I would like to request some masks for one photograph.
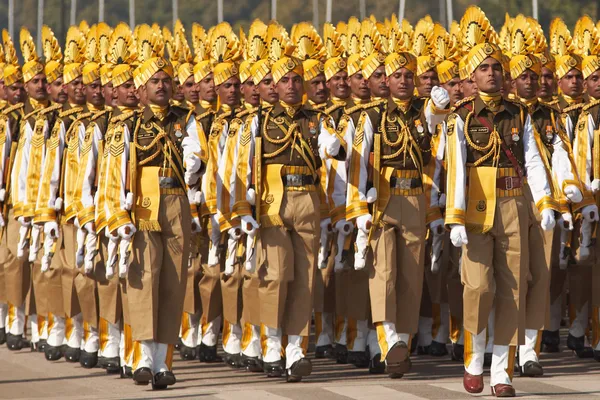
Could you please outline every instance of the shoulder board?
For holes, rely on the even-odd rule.
[[[91,117],[93,117],[93,112],[87,112],[83,113],[80,113],[75,120],[76,121],[80,121],[85,119],[90,118],[90,122],[92,120]]]
[[[215,114],[216,113],[212,110],[208,110],[201,114],[197,114],[196,116],[196,120],[200,120],[204,118],[205,118],[211,114]]]
[[[584,106],[585,107],[586,104],[582,103],[573,105],[570,106],[565,108],[562,112],[564,113],[568,113],[572,111],[580,109],[581,108],[582,110]]]
[[[324,111],[325,113],[330,114],[339,109],[343,107],[343,105],[341,104],[333,104],[329,107],[324,109]]]
[[[557,112],[559,113],[561,112],[559,108],[558,107],[557,102],[549,102],[539,101],[539,104],[542,106]]]
[[[110,122],[113,123],[123,122],[128,119],[134,116],[135,114],[141,112],[138,110],[132,110],[111,118]]]
[[[583,111],[586,111],[599,104],[600,104],[600,100],[591,100],[590,102],[586,103],[583,107]]]
[[[92,114],[90,118],[90,121],[94,121],[99,118],[103,116],[104,116],[110,112],[110,110],[104,110],[99,112],[93,113]]]
[[[16,103],[18,104],[13,105],[2,110],[2,114],[7,115],[16,110],[23,108],[24,104],[25,103]]]
[[[47,114],[58,110],[62,108],[64,106],[61,104],[57,104],[50,106],[41,110],[40,113],[41,114]]]
[[[59,114],[59,118],[61,118],[70,117],[70,116],[80,112],[84,109],[81,107],[76,107],[60,112]]]
[[[378,106],[384,102],[386,100],[378,100],[362,104],[358,104],[349,108],[345,108],[344,112],[347,114],[351,114],[355,112],[360,110],[364,110]]]
[[[462,106],[467,103],[471,102],[475,100],[476,96],[471,96],[463,98],[454,105],[454,109],[456,109]]]

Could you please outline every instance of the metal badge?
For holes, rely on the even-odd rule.
[[[415,120],[416,129],[419,134],[423,134],[424,132],[424,128],[420,120]]]
[[[181,130],[177,130],[175,131],[175,135],[177,138],[181,138],[183,135],[183,134]]]
[[[512,138],[513,142],[518,142],[520,140],[518,128],[512,128]]]
[[[551,141],[554,135],[554,134],[552,126],[548,125],[546,127],[546,136],[549,142],[550,141]]]
[[[309,121],[308,126],[309,126],[309,130],[312,135],[315,135],[317,132],[316,125],[313,121]]]

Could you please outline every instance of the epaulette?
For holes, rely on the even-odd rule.
[[[344,105],[342,104],[332,104],[331,106],[324,109],[324,112],[328,114],[330,114],[332,113],[340,108],[344,107]]]
[[[599,99],[590,100],[590,101],[584,105],[582,111],[586,111],[595,106],[599,104],[600,104],[600,100]],[[568,112],[566,108],[564,111],[567,112]]]
[[[551,109],[560,113],[561,112],[559,107],[558,106],[558,100],[552,100],[551,102],[547,102],[540,100],[539,99],[539,104],[547,107]]]
[[[76,122],[86,119],[90,118],[90,121],[93,114],[93,112],[89,111],[87,112],[81,113],[76,117],[77,118],[73,121]]]
[[[111,111],[109,110],[105,110],[93,113],[90,119],[90,121],[94,121],[99,118],[105,115]]]
[[[48,107],[41,110],[40,109],[40,114],[42,114],[44,115],[58,110],[62,108],[64,106],[61,104],[55,104],[53,105]]]
[[[110,123],[116,124],[114,123],[122,122],[130,118],[136,114],[141,112],[138,110],[130,110],[132,111],[128,111],[116,116],[114,116],[110,119]]]
[[[24,103],[18,103],[16,104],[6,108],[0,112],[4,115],[7,115],[19,109],[24,107]]]
[[[196,120],[200,120],[210,115],[211,114],[215,114],[215,111],[211,109],[208,110],[201,114],[197,114],[196,116]]]
[[[475,100],[476,96],[470,96],[462,99],[455,103],[454,108],[455,110],[459,108],[465,104],[471,102]]]
[[[585,107],[586,104],[585,103],[581,103],[579,104],[575,104],[565,108],[565,109],[562,110],[563,113],[568,113],[577,109]]]
[[[386,99],[379,99],[381,100],[376,100],[371,102],[362,104],[358,104],[349,108],[345,108],[344,110],[345,114],[351,114],[359,110],[365,110],[367,109],[376,107],[382,104],[388,100]]]
[[[80,112],[84,110],[83,109],[82,107],[74,107],[67,110],[60,112],[58,116],[60,118],[70,117],[70,116]]]

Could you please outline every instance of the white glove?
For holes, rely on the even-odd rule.
[[[558,222],[561,229],[565,231],[572,231],[573,229],[573,219],[571,214],[569,213],[563,213],[559,218]]]
[[[185,160],[185,171],[190,173],[193,174],[197,173],[201,170],[202,162],[200,158],[193,154],[188,156]]]
[[[441,193],[443,194],[440,194],[438,202],[439,207],[440,207],[444,208],[446,205],[446,197],[445,193]]]
[[[343,219],[336,223],[334,228],[337,233],[338,231],[337,240],[337,253],[335,256],[334,272],[336,273],[340,272],[345,268],[345,264],[343,258],[344,246],[346,239],[348,235],[352,234],[353,229],[353,225],[349,222]]]
[[[590,222],[597,221],[599,220],[599,216],[598,209],[596,205],[589,205],[582,208],[582,215],[584,219],[585,220]]]
[[[197,216],[192,218],[191,228],[191,232],[194,234],[199,233],[202,231],[201,225],[199,217],[198,218]]]
[[[128,268],[131,262],[131,249],[130,251],[131,238],[127,239],[122,239],[119,244],[119,278],[123,279],[127,277]]]
[[[569,231],[562,229],[560,232],[560,240],[559,263],[559,269],[564,270],[568,267],[570,255],[568,248],[570,237]]]
[[[564,189],[564,193],[568,200],[572,203],[579,203],[583,200],[583,196],[580,190],[577,186],[573,185],[567,185]]]
[[[326,232],[331,233],[332,231],[331,220],[328,216],[327,218],[321,219],[320,224],[321,232]]]
[[[91,221],[84,224],[83,229],[84,229],[90,234],[96,235],[95,225],[93,221]]]
[[[440,235],[442,234],[444,230],[443,225],[444,227],[444,219],[440,218],[433,221],[429,224],[430,231],[435,234]]]
[[[128,192],[126,196],[124,207],[124,208],[126,211],[130,211],[132,208],[134,203],[133,194],[132,192]]]
[[[241,219],[241,227],[244,233],[249,234],[254,234],[255,230],[259,228],[259,226],[255,219],[250,215],[245,215],[240,217]]]
[[[52,250],[53,249],[54,241],[50,236],[46,236],[44,240],[44,253],[41,260],[41,271],[44,272],[48,271],[54,254]]]
[[[29,245],[28,235],[29,231],[29,229],[28,225],[22,225],[19,229],[19,239],[17,249],[17,258],[22,259],[25,255],[25,251]],[[21,218],[23,217],[19,217],[19,221]]]
[[[327,269],[327,260],[329,256],[329,237],[332,233],[331,220],[330,218],[323,218],[320,223],[320,243],[318,255],[318,259],[317,263],[318,269]]]
[[[464,225],[457,225],[459,224],[451,226],[450,238],[452,243],[455,247],[461,247],[466,244],[468,244],[468,239],[465,227]]]
[[[201,202],[201,193],[198,189],[197,187],[190,187],[187,192],[188,196],[188,199],[191,205],[199,205]]]
[[[238,242],[241,236],[241,230],[238,228],[230,228],[228,231],[229,236],[227,244],[227,250],[225,264],[224,274],[228,276],[233,275],[234,271],[234,266],[236,257]]]
[[[599,191],[600,191],[600,179],[594,179],[591,184],[592,191],[595,193]]]
[[[93,270],[94,264],[94,260],[98,252],[97,247],[97,237],[95,233],[88,233],[86,240],[86,251],[84,263],[84,272],[89,275]]]
[[[29,227],[31,224],[31,220],[30,218],[21,216],[22,217],[18,217],[18,221],[21,225],[21,226],[25,227]]]
[[[366,257],[368,249],[368,232],[363,231],[360,228],[357,234],[355,245],[354,266],[354,270],[361,270],[365,268],[366,264]]]
[[[376,188],[372,187],[367,191],[366,198],[367,203],[370,204],[374,203],[377,199],[377,197],[378,197]]]
[[[438,86],[434,86],[431,91],[431,98],[436,108],[440,109],[444,109],[450,102],[450,98],[448,92],[443,88]]]
[[[246,194],[246,200],[253,206],[255,205],[256,201],[256,193],[254,189],[253,188],[249,188]]]
[[[211,229],[209,233],[210,243],[209,251],[207,260],[207,264],[212,267],[218,265],[220,261],[219,252],[219,247],[221,234],[218,219],[219,221],[219,217],[218,213],[210,216],[211,220]]]
[[[42,228],[40,225],[34,224],[31,230],[31,236],[29,254],[29,261],[33,263],[37,260],[37,258],[40,246],[41,232]]]
[[[63,200],[61,197],[57,197],[53,205],[54,209],[57,211],[61,211],[62,209],[63,204]]]
[[[5,198],[6,191],[3,187],[1,190],[0,188],[0,202],[4,202]]]
[[[185,182],[188,186],[192,186],[197,184],[202,174],[198,173],[193,173],[186,171],[184,174],[184,178]]]
[[[584,261],[588,259],[591,254],[592,238],[593,225],[592,227],[592,221],[584,219],[581,225],[580,239],[579,256],[579,261]]]
[[[121,226],[117,229],[117,233],[121,239],[130,240],[136,232],[136,230],[135,226],[131,223],[124,224],[126,225]]]
[[[105,274],[107,280],[111,280],[114,276],[115,272],[115,266],[117,265],[118,257],[118,247],[120,239],[118,235],[111,235],[107,228],[104,233],[109,239],[107,247],[107,258],[105,262],[106,273]]]
[[[1,213],[0,214],[0,227],[4,227],[6,224],[4,219]]]
[[[60,234],[58,224],[54,221],[49,221],[44,224],[44,234],[54,240],[58,239]]]
[[[80,228],[77,230],[76,241],[77,246],[76,251],[76,264],[78,268],[82,267],[84,263],[85,253],[85,243],[87,232]]]
[[[555,222],[554,211],[550,209],[546,209],[541,212],[541,226],[544,231],[548,231],[553,229],[555,225]]]
[[[324,135],[319,136],[319,151],[321,158],[326,159],[331,157],[335,157],[339,152],[341,144],[338,138],[336,136]]]
[[[351,232],[353,227],[352,223],[349,222],[344,219],[342,219],[335,223],[334,229],[336,232],[340,232],[345,235],[347,235]]]
[[[365,214],[358,217],[357,216],[356,222],[358,229],[368,234],[371,227],[372,221],[372,216],[369,214]]]

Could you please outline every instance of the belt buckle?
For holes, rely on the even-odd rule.
[[[411,188],[412,179],[408,178],[398,178],[396,179],[400,179],[396,181],[399,182],[399,188],[402,190],[410,190]]]
[[[172,177],[160,177],[159,180],[159,186],[162,188],[171,188],[175,187],[175,179]]]
[[[505,177],[505,184],[506,190],[512,190],[514,188],[513,183],[513,177],[509,176],[510,177]]]
[[[287,185],[290,186],[302,186],[302,179],[300,175],[296,174],[291,174],[286,176]]]

